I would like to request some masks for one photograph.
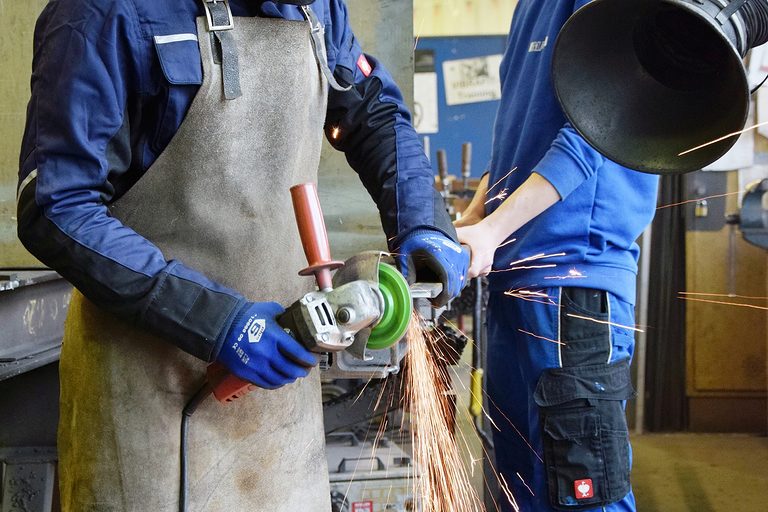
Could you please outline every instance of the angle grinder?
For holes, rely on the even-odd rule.
[[[293,206],[305,254],[309,265],[298,273],[303,276],[314,275],[319,289],[308,293],[287,308],[277,320],[284,329],[310,351],[322,354],[332,354],[348,350],[358,360],[370,360],[369,352],[389,350],[404,337],[412,315],[414,295],[402,274],[389,262],[386,254],[379,251],[368,251],[356,255],[345,262],[332,260],[325,226],[315,185],[311,182],[291,187]],[[214,363],[208,368],[208,380],[217,399],[222,402],[232,401],[253,389],[253,385],[231,374],[220,364]]]

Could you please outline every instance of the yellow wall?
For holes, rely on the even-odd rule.
[[[31,69],[33,33],[35,21],[47,0],[29,0],[4,2],[0,0],[0,60],[3,64],[3,71],[0,75],[0,153],[0,267],[39,265],[33,257],[27,253],[16,238],[16,216],[15,198],[18,168],[19,148],[26,115],[26,106],[29,96],[29,84]]]
[[[483,35],[504,34],[508,33],[512,15],[517,0],[414,0],[414,34],[419,37],[465,35]]]

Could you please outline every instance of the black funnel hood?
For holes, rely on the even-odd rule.
[[[589,143],[611,159],[632,169],[659,174],[687,172],[699,169],[718,159],[736,142],[736,136],[679,157],[682,152],[743,128],[749,108],[749,89],[742,59],[748,50],[768,40],[768,0],[727,2],[723,0],[595,0],[573,14],[560,32],[553,55],[553,79],[555,91],[567,118]]]

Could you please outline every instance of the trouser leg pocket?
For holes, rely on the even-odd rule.
[[[539,380],[534,398],[540,409],[542,433],[550,503],[554,508],[566,510],[588,509],[609,504],[622,499],[629,491],[629,441],[623,403],[634,395],[630,380],[629,362],[625,360],[609,365],[605,364],[548,369],[544,371]]]

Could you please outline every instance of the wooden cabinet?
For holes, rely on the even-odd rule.
[[[689,429],[696,431],[766,431],[766,350],[768,339],[768,311],[749,307],[688,300],[686,304],[687,371],[686,384],[689,406]],[[686,273],[687,291],[712,294],[729,294],[729,227],[725,226],[720,231],[688,231],[686,235]],[[767,307],[768,260],[765,250],[748,244],[737,231],[735,238],[735,294],[751,298],[687,295],[692,299],[727,302]],[[737,211],[737,195],[712,200],[727,201],[726,212]],[[736,172],[728,174],[728,192],[738,191]]]

